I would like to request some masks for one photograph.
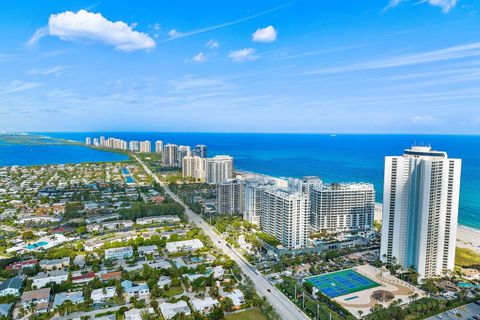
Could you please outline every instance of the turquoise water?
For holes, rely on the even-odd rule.
[[[40,247],[48,245],[48,242],[44,241],[40,241],[42,242],[39,242],[27,245],[26,248],[30,250]]]
[[[384,157],[388,155],[401,155],[404,149],[414,144],[432,145],[434,149],[447,151],[450,157],[457,157],[463,159],[459,221],[462,225],[480,229],[480,136],[444,135],[366,135],[338,134],[334,136],[327,134],[246,134],[224,133],[157,133],[100,132],[96,133],[43,133],[48,136],[83,141],[86,136],[97,137],[101,135],[129,140],[159,140],[184,145],[207,144],[209,156],[220,154],[229,154],[235,157],[235,168],[281,177],[300,177],[308,175],[317,175],[328,182],[369,182],[375,184],[377,201],[381,203],[383,195],[383,175]],[[29,152],[25,158],[22,152],[11,153],[10,164],[28,164],[33,161],[46,161],[41,158],[52,156],[47,152],[40,152],[35,157]],[[83,157],[83,151],[97,151],[89,149],[81,149],[79,160]],[[4,160],[0,149],[0,164]],[[62,155],[53,157],[62,158]]]

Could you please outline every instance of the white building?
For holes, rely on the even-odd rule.
[[[141,225],[159,223],[157,224],[166,223],[176,223],[181,221],[179,217],[174,215],[164,215],[162,216],[154,216],[139,218],[136,220],[136,224]]]
[[[30,278],[32,281],[32,287],[39,288],[41,288],[47,286],[47,284],[52,283],[60,284],[68,280],[68,272],[61,270],[53,270],[55,271],[45,272],[41,272],[39,273],[35,276]]]
[[[86,137],[85,140],[85,144],[87,145],[91,145],[92,143],[91,138],[90,137]]]
[[[95,304],[96,303],[104,301],[111,298],[115,297],[116,291],[115,286],[103,288],[92,290],[91,297],[91,298]]]
[[[187,304],[188,303],[183,300],[179,300],[178,302],[174,303],[167,303],[165,302],[160,304],[160,309],[163,316],[166,320],[168,320],[174,317],[175,315],[183,313],[185,315],[190,315],[191,311]]]
[[[133,253],[133,249],[130,245],[126,247],[122,247],[107,249],[105,251],[105,259],[123,259],[132,257]]]
[[[345,232],[370,229],[373,227],[375,202],[375,192],[372,184],[359,183],[345,184],[333,183],[335,184],[326,184],[316,185],[310,188],[311,217],[310,220],[311,226],[314,231]]]
[[[163,151],[163,142],[160,140],[159,140],[155,142],[155,153],[160,153],[160,155]]]
[[[172,144],[166,144],[164,147],[164,151],[162,155],[163,156],[162,160],[164,165],[167,166],[175,167],[180,165],[180,163],[178,157],[178,145]]]
[[[428,147],[414,147],[405,150],[403,156],[390,156],[385,158],[385,169],[381,253],[382,260],[390,262],[395,261],[406,268],[413,266],[421,277],[432,277],[454,268],[455,248],[457,227],[461,166],[461,160],[448,158],[447,153],[442,151],[435,151]]]
[[[182,163],[183,158],[187,156],[191,156],[191,148],[190,146],[186,146],[180,145],[178,148],[178,159],[180,166]]]
[[[189,177],[194,178],[201,181],[205,181],[206,175],[206,160],[198,156],[185,156],[182,160],[182,177]]]
[[[157,245],[151,245],[147,246],[138,246],[138,249],[137,249],[139,257],[143,257],[149,255],[158,255],[158,249]]]
[[[203,248],[203,243],[198,239],[192,239],[190,240],[179,241],[173,242],[169,242],[166,244],[166,248],[169,253],[175,253],[181,251],[194,251]]]
[[[248,179],[244,181],[244,206],[243,219],[252,223],[256,225],[260,225],[260,192],[258,188],[262,184],[256,179]]]
[[[243,292],[241,290],[237,289],[234,290],[230,292],[225,292],[222,290],[221,289],[219,293],[222,298],[227,298],[227,297],[231,299],[233,303],[233,305],[236,309],[240,308],[243,303],[245,303],[244,296]]]
[[[308,195],[301,192],[287,190],[274,187],[259,187],[260,197],[260,226],[262,231],[273,236],[278,239],[283,246],[289,249],[293,249],[305,247],[308,241],[310,208]]]
[[[244,190],[245,188],[243,180],[233,179],[218,184],[216,189],[217,191],[217,210],[219,214],[243,214],[244,210]]]
[[[140,145],[139,152],[142,153],[151,153],[151,142],[147,140],[145,141],[141,141],[139,147]]]
[[[219,303],[219,301],[210,297],[206,297],[203,299],[195,298],[190,300],[191,305],[194,311],[195,311],[206,314],[213,310]]]
[[[205,158],[206,180],[207,183],[216,184],[220,183],[233,178],[233,157],[225,155],[219,155],[212,158]]]

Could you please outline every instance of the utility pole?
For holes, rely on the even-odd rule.
[[[302,300],[302,304],[303,310],[304,308],[305,298],[304,300],[305,296],[305,291],[303,291],[302,299],[303,301]]]
[[[294,290],[295,292],[294,298],[296,302],[297,300],[297,292],[296,281],[294,287],[295,288]]]
[[[319,305],[317,302],[317,307],[316,320],[318,320],[319,312]]]

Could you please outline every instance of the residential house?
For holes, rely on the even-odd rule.
[[[138,249],[138,253],[139,257],[144,257],[147,255],[158,255],[158,246],[156,245],[151,245],[147,246],[139,246]]]
[[[30,260],[15,262],[6,266],[5,269],[10,270],[19,270],[27,268],[33,268],[38,264],[38,260],[36,259],[30,259]]]
[[[150,292],[148,285],[144,283],[142,284],[135,284],[132,282],[128,280],[124,280],[121,284],[125,292],[125,294],[127,298],[127,300],[131,298],[132,297],[141,297],[148,296]]]
[[[203,299],[199,299],[195,298],[190,300],[193,310],[204,314],[208,313],[214,309],[214,307],[218,305],[219,301],[210,297],[207,297]]]
[[[132,246],[128,246],[126,247],[122,247],[107,249],[105,251],[105,259],[120,259],[129,258],[133,256],[133,250]]]
[[[32,286],[37,288],[41,288],[52,282],[58,284],[62,283],[68,280],[68,272],[63,270],[53,270],[55,271],[45,272],[41,272],[36,275],[36,276],[30,278],[28,278],[32,280]]]
[[[116,293],[116,289],[113,285],[109,287],[103,288],[93,290],[91,294],[91,298],[95,304],[96,303],[101,302],[112,298],[115,297]]]
[[[203,243],[198,239],[191,239],[193,240],[188,240],[172,242],[168,242],[166,245],[166,248],[169,253],[176,253],[182,251],[194,251],[204,247]]]
[[[40,263],[40,267],[45,270],[49,271],[50,270],[57,270],[62,269],[69,266],[70,262],[70,258],[69,257],[65,257],[60,259],[46,260],[41,260]]]
[[[71,279],[74,284],[86,283],[91,281],[95,279],[96,276],[94,272],[92,271],[90,271],[86,273],[78,272],[73,273]]]
[[[23,292],[21,299],[21,304],[24,309],[28,309],[32,303],[36,306],[36,312],[41,313],[48,312],[49,308],[49,304],[52,297],[51,292],[51,288],[45,288],[41,289],[28,291]]]
[[[77,291],[75,292],[67,292],[57,293],[54,298],[53,307],[52,305],[53,309],[54,309],[63,304],[67,300],[72,302],[72,304],[76,304],[83,303],[84,301],[83,292],[81,291]]]
[[[0,296],[4,296],[11,295],[19,296],[21,290],[23,286],[23,281],[24,279],[20,277],[14,277],[3,281],[0,285]]]
[[[168,320],[172,318],[176,315],[179,314],[190,315],[191,311],[188,305],[184,300],[181,300],[175,303],[169,303],[165,302],[160,304],[160,309],[164,319]]]
[[[230,292],[226,292],[222,290],[219,291],[220,295],[223,299],[225,298],[229,298],[231,299],[233,303],[234,309],[240,309],[242,304],[245,303],[244,296],[243,292],[238,289],[236,289]]]

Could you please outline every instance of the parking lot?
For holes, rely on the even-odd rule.
[[[473,317],[477,315],[479,320],[480,320],[480,300],[476,303],[472,303],[453,309],[437,315],[432,317],[428,318],[428,320],[438,320],[440,319],[445,320],[450,320],[448,319],[455,320],[462,319],[475,320],[477,319]],[[458,316],[461,315],[461,317]]]

